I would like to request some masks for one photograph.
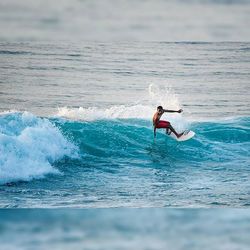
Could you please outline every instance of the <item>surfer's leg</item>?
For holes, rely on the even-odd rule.
[[[169,135],[171,134],[171,130],[168,128],[166,128],[166,134]]]
[[[162,120],[160,120],[156,127],[157,128],[164,128],[166,129],[166,133],[169,134],[170,134],[172,131],[176,136],[178,138],[183,135],[184,132],[180,134],[177,133],[171,125],[170,122]],[[169,129],[171,132],[169,133]]]
[[[175,134],[178,139],[180,137],[185,133],[183,132],[179,134],[175,131],[175,130],[171,125],[170,123],[168,128]]]

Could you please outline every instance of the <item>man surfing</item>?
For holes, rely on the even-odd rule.
[[[156,137],[156,129],[164,128],[166,129],[166,133],[169,134],[172,132],[176,135],[177,138],[180,138],[184,133],[185,132],[178,134],[168,121],[160,120],[161,116],[166,112],[173,113],[180,113],[184,110],[180,109],[178,111],[172,110],[164,110],[162,106],[158,106],[157,108],[157,112],[154,114],[153,119],[154,133],[154,137]]]

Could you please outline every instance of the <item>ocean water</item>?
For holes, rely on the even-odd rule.
[[[245,250],[249,249],[250,239],[249,241],[250,219],[248,209],[167,209],[151,208],[137,209],[119,208],[117,209],[83,209],[79,210],[69,209],[40,209],[0,210],[1,248],[10,250],[19,249],[46,249],[50,248],[57,249],[149,249],[165,249],[169,248],[178,250],[185,249],[205,249],[234,250],[238,249]]]
[[[1,41],[0,46],[0,155],[0,207],[73,207],[77,208],[144,207],[248,207],[250,203],[249,167],[250,131],[249,79],[250,43],[244,42],[82,42],[78,43],[60,42],[21,42]],[[178,143],[159,131],[154,141],[151,120],[157,104],[172,109],[184,109],[183,114],[169,114],[165,116],[179,132],[191,128],[196,134],[194,138],[186,142]]]
[[[174,42],[179,41],[241,41],[250,42],[249,18],[250,4],[250,0],[101,0],[60,0],[60,2],[45,0],[38,0],[34,1],[30,0],[1,0],[0,5],[0,40],[9,41],[61,41],[63,40],[70,41],[170,41]]]
[[[62,0],[58,1],[38,0],[0,0],[0,249],[9,249],[193,249],[245,250],[249,248],[250,162],[249,158],[250,144],[250,0]],[[165,135],[164,131],[158,131],[156,139],[153,138],[152,117],[158,104],[170,109],[184,109],[183,114],[164,114],[163,119],[169,120],[178,132],[191,128],[197,134],[191,140],[180,143]],[[7,209],[3,208],[32,208],[28,209]]]

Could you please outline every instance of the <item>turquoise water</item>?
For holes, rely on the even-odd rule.
[[[1,137],[1,150],[3,156],[1,160],[1,207],[155,207],[175,206],[188,207],[200,207],[223,206],[243,207],[249,205],[249,128],[250,118],[245,117],[217,122],[193,122],[189,127],[196,132],[196,136],[191,140],[181,143],[175,141],[162,133],[157,134],[157,140],[153,139],[151,122],[143,119],[125,119],[85,121],[75,121],[58,118],[40,118],[26,112],[1,115],[1,128],[3,129]]]

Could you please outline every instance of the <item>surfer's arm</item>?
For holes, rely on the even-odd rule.
[[[180,113],[184,110],[181,109],[177,110],[168,110],[164,109],[164,112],[173,113]]]
[[[156,126],[154,126],[154,137],[156,137]]]

